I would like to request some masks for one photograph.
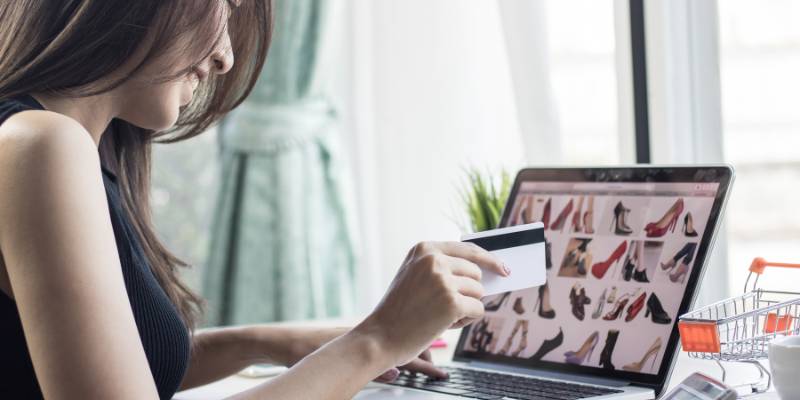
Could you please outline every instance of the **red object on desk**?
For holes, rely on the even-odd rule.
[[[447,347],[447,343],[444,339],[440,338],[439,338],[435,340],[434,340],[430,346],[430,348],[445,348]]]

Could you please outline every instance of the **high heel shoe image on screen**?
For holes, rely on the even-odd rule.
[[[619,297],[616,302],[614,308],[605,315],[603,319],[607,321],[612,321],[618,319],[620,315],[623,311],[625,307],[628,303],[630,299],[630,294],[626,294]]]
[[[529,359],[537,361],[541,360],[543,357],[563,344],[563,330],[559,327],[559,333],[554,337],[550,339],[544,341],[540,347]]]
[[[529,323],[528,320],[518,320],[515,324],[513,329],[510,335],[507,339],[504,345],[501,349],[497,354],[500,355],[507,355],[517,335],[517,332],[521,332],[521,336],[519,340],[518,344],[516,348],[510,355],[513,357],[517,357],[527,346],[527,336]]]
[[[612,357],[615,346],[620,332],[613,329],[608,331],[605,344],[600,356],[599,365],[605,369],[612,370],[616,368],[612,362]]]
[[[669,231],[674,232],[678,220],[684,209],[684,202],[682,198],[680,198],[669,208],[662,218],[655,222],[648,223],[644,229],[646,231],[647,237],[656,238],[664,236]]]
[[[612,253],[607,260],[594,264],[591,269],[592,274],[598,279],[602,279],[605,275],[609,268],[617,263],[625,253],[627,249],[627,241],[622,241],[618,246]]]
[[[607,288],[603,290],[603,291],[597,302],[595,310],[592,314],[591,317],[593,319],[598,319],[602,314],[606,301]]]
[[[558,231],[563,231],[567,219],[573,209],[573,199],[570,199],[564,208],[559,214],[555,220],[550,227],[551,230]]]
[[[579,233],[583,230],[582,223],[582,210],[585,196],[580,196],[578,199],[577,206],[573,214],[571,224],[571,231],[575,233]]]
[[[669,271],[669,280],[675,283],[679,281],[683,283],[690,269],[690,265],[694,259],[697,243],[690,242],[685,244],[675,255],[675,256],[666,263],[662,263],[661,266],[662,270]]]
[[[501,294],[488,298],[484,304],[485,311],[497,311],[510,296],[511,294],[510,292],[506,292]]]
[[[653,323],[662,324],[670,324],[672,320],[664,309],[659,299],[654,292],[649,296],[646,307],[645,318],[650,317]]]
[[[551,210],[551,200],[549,197],[545,204],[543,210],[542,222],[545,230],[548,230],[550,226]]]
[[[662,339],[658,337],[644,355],[640,361],[631,363],[623,366],[623,370],[631,372],[641,372],[643,367],[650,357],[653,357],[652,364],[650,370],[652,371],[654,367],[658,352],[662,346]]]
[[[576,351],[569,351],[564,354],[566,363],[579,365],[585,362],[590,360],[594,349],[599,341],[599,332],[595,331],[587,339],[581,347],[581,348]]]
[[[550,292],[547,283],[539,287],[538,290],[539,296],[536,304],[533,309],[538,309],[538,314],[540,318],[547,319],[551,319],[555,318],[556,314],[555,310],[552,308],[550,300]]]
[[[694,228],[692,212],[688,212],[684,218],[683,231],[686,237],[697,237],[698,235],[697,231]]]
[[[626,208],[620,200],[613,210],[614,215],[613,216],[611,226],[611,231],[618,235],[629,235],[634,231],[627,225],[627,217],[630,212],[630,208]]]
[[[584,320],[585,316],[585,306],[591,303],[591,299],[586,295],[585,289],[576,283],[571,290],[569,295],[572,308],[572,312],[575,317],[579,320]]]
[[[633,320],[639,313],[643,308],[645,304],[646,293],[640,289],[641,293],[637,296],[635,293],[633,297],[635,299],[628,308],[626,317],[624,322],[629,322]]]
[[[589,234],[594,234],[595,232],[593,226],[593,222],[594,216],[593,212],[594,208],[593,203],[594,205],[594,195],[589,195],[587,202],[587,210],[583,214],[582,220],[583,220],[584,233]]]

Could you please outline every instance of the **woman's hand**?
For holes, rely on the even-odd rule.
[[[406,364],[397,368],[393,368],[387,371],[379,377],[375,379],[376,382],[387,383],[394,381],[399,375],[401,370],[405,370],[414,373],[420,373],[436,379],[443,379],[448,377],[448,374],[444,371],[438,368],[433,364],[430,350],[426,350],[417,357],[417,358]]]
[[[412,362],[440,334],[449,327],[454,328],[462,327],[483,316],[484,308],[480,300],[484,292],[481,284],[482,268],[507,277],[509,272],[502,262],[490,253],[472,243],[448,242],[423,242],[412,248],[385,296],[372,314],[354,330],[374,336],[383,350],[393,355],[396,365],[404,365]]]
[[[294,347],[287,356],[288,357],[284,364],[290,367],[332,340],[348,332],[351,328],[338,327],[336,328],[306,329],[296,335],[303,335],[293,341]],[[379,382],[392,382],[399,374],[400,370],[405,370],[416,373],[421,373],[434,378],[447,378],[447,373],[440,369],[435,367],[431,359],[431,354],[429,350],[425,350],[416,358],[407,364],[390,369],[376,379]]]

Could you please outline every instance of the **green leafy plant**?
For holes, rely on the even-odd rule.
[[[476,168],[467,169],[467,182],[461,192],[461,196],[470,221],[472,230],[478,232],[496,228],[499,224],[505,204],[509,196],[511,185],[511,177],[507,171],[502,170],[498,179],[490,173],[483,174]]]

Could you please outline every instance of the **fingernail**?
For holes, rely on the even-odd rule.
[[[392,381],[398,378],[400,372],[397,368],[393,368],[384,374],[386,379]]]
[[[504,262],[502,266],[507,276],[511,274],[511,271],[509,267],[508,267]]]

